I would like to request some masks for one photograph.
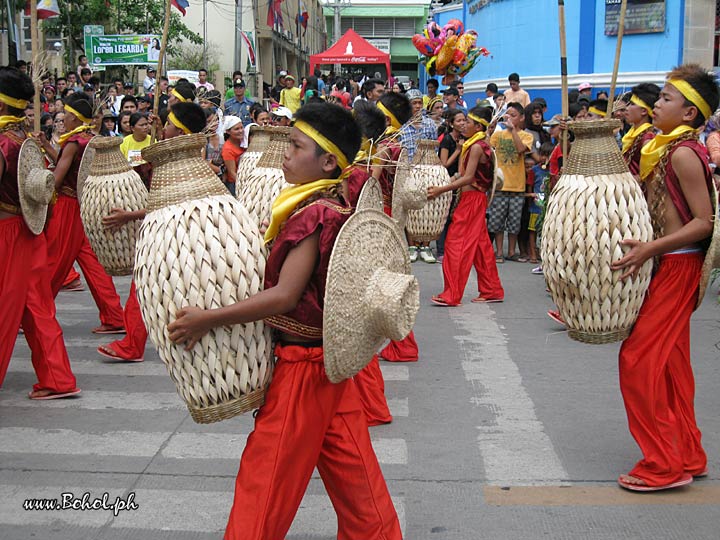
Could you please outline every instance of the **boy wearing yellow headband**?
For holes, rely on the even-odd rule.
[[[398,519],[375,455],[355,383],[352,378],[335,385],[328,380],[323,367],[322,326],[325,280],[335,238],[352,211],[340,195],[342,169],[353,161],[361,144],[361,133],[351,114],[335,104],[311,103],[299,109],[282,168],[287,181],[295,185],[283,191],[273,205],[272,220],[265,237],[273,245],[266,264],[265,291],[226,308],[207,310],[189,308],[178,311],[176,321],[168,326],[171,340],[191,347],[212,328],[263,319],[278,332],[279,342],[274,350],[277,361],[272,380],[241,459],[225,540],[264,540],[285,538],[316,465],[338,514],[338,538],[353,540],[398,540],[402,537]]]
[[[460,189],[460,201],[454,213],[445,241],[445,253],[443,261],[444,291],[432,298],[433,303],[443,306],[460,306],[471,268],[475,266],[478,279],[478,296],[471,301],[478,303],[503,302],[504,292],[498,273],[493,249],[487,228],[486,216],[488,191],[492,189],[494,170],[492,159],[492,150],[486,139],[486,130],[492,118],[492,110],[488,107],[475,107],[469,112],[464,134],[466,140],[462,146],[459,172],[454,175],[451,182],[444,186],[432,186],[428,188],[428,198],[433,199],[445,192]]]
[[[625,109],[625,121],[632,126],[629,131],[622,137],[622,155],[632,175],[639,176],[640,162],[640,151],[655,135],[652,123],[652,109],[659,96],[660,89],[657,85],[650,83],[642,83],[632,88],[629,102]]]
[[[81,161],[87,145],[93,136],[91,132],[92,127],[93,107],[89,99],[82,93],[74,93],[65,102],[65,125],[67,132],[60,137],[60,150],[56,167],[53,171],[58,199],[47,226],[48,252],[49,265],[51,270],[51,287],[53,294],[57,295],[75,261],[78,260],[87,280],[100,313],[101,326],[94,329],[92,333],[124,333],[122,311],[122,307],[112,279],[100,264],[87,239],[81,220],[77,195],[77,179]]]
[[[97,351],[102,356],[116,360],[130,362],[139,362],[144,360],[144,353],[147,340],[147,330],[142,319],[140,308],[137,298],[134,279],[131,284],[128,298],[123,311],[123,320],[126,333],[124,338],[107,344],[98,346]],[[204,110],[198,105],[191,102],[177,102],[170,109],[167,120],[162,133],[163,140],[187,134],[203,132],[206,123]],[[103,217],[103,225],[107,230],[112,231],[133,220],[143,220],[146,214],[146,210],[128,211],[118,208],[112,208],[110,215]]]
[[[30,394],[30,399],[51,399],[64,397],[80,393],[71,369],[61,330],[55,315],[55,305],[50,286],[50,276],[47,257],[47,241],[44,233],[34,234],[24,220],[18,178],[18,162],[21,146],[27,137],[24,131],[24,110],[35,94],[33,84],[28,76],[14,68],[2,67],[0,71],[0,303],[2,310],[0,321],[0,387],[2,386],[21,324],[32,352],[32,363],[38,380]]]
[[[624,257],[612,264],[611,268],[623,272],[621,279],[636,275],[643,264],[654,258],[659,260],[646,297],[633,330],[621,347],[619,361],[620,383],[631,433],[642,451],[643,457],[628,474],[619,476],[619,485],[633,491],[652,491],[677,487],[691,483],[693,478],[707,475],[707,462],[694,412],[694,382],[690,358],[690,317],[699,302],[699,286],[704,256],[704,243],[713,232],[710,172],[707,153],[698,140],[698,130],[718,106],[720,99],[715,77],[697,65],[683,65],[671,71],[653,110],[653,125],[662,132],[641,149],[640,176],[647,186],[646,192],[655,234],[654,240],[644,243],[630,238],[623,242],[629,250]]]

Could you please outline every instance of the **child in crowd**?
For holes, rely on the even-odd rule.
[[[693,478],[707,476],[707,461],[694,413],[694,396],[695,386],[690,357],[690,317],[701,299],[704,252],[713,229],[712,177],[706,149],[698,140],[698,130],[718,107],[720,96],[715,76],[697,65],[683,65],[670,72],[653,110],[653,125],[661,132],[641,149],[640,178],[645,184],[655,238],[648,243],[629,238],[623,242],[628,251],[610,267],[623,272],[621,279],[636,275],[646,262],[655,258],[658,262],[638,317],[629,337],[623,342],[619,357],[620,384],[631,432],[644,456],[628,474],[620,475],[618,482],[621,487],[635,491],[653,491],[691,484]]]
[[[295,186],[283,191],[273,205],[271,222],[264,239],[272,245],[265,273],[265,290],[231,306],[208,310],[189,308],[178,310],[176,321],[167,327],[172,341],[186,344],[188,351],[213,327],[263,320],[278,331],[279,342],[275,349],[277,363],[264,405],[258,410],[253,433],[249,436],[240,464],[225,540],[261,540],[285,538],[316,466],[338,515],[338,538],[377,540],[401,540],[399,521],[375,455],[354,379],[331,384],[324,371],[322,339],[323,301],[327,271],[335,239],[352,211],[343,199],[341,171],[353,161],[361,144],[361,132],[349,111],[330,103],[310,103],[298,110],[283,164],[286,179]]]
[[[528,229],[529,233],[528,250],[530,258],[529,262],[533,264],[539,264],[539,259],[537,249],[540,229],[538,227],[539,220],[542,209],[541,203],[537,201],[543,199],[545,190],[546,183],[549,177],[549,159],[554,147],[549,141],[541,144],[538,152],[541,159],[540,163],[534,163],[528,175],[528,193],[533,194],[530,204],[529,210],[530,214]]]

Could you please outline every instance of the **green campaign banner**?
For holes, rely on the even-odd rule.
[[[90,50],[86,53],[91,64],[98,65],[144,65],[157,63],[160,53],[160,35],[85,35],[90,44]]]

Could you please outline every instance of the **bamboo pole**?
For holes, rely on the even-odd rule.
[[[605,115],[607,119],[612,116],[615,104],[615,92],[619,68],[619,64],[622,45],[622,41],[624,33],[624,27],[627,4],[627,0],[622,0],[619,18],[617,39],[615,57],[607,110]]]
[[[564,0],[558,0],[558,13],[560,40],[560,57],[561,79],[561,98],[562,116],[565,120],[569,115],[568,93],[567,55],[565,20],[564,5]],[[563,164],[567,159],[567,145],[568,141],[567,130],[563,130],[561,135],[562,141],[562,146]]]
[[[33,106],[34,112],[33,133],[40,132],[41,118],[40,81],[39,48],[37,11],[37,2],[34,0],[30,0],[31,10],[31,36],[32,70],[32,76],[34,88]]]
[[[153,116],[157,117],[159,108],[160,88],[159,82],[163,72],[163,65],[165,57],[167,40],[168,38],[171,8],[171,0],[166,0],[165,4],[165,15],[160,53],[157,66],[153,108]],[[153,144],[156,140],[156,123],[153,121],[151,131],[151,139],[150,144]]]

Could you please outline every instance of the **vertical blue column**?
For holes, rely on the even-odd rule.
[[[595,0],[580,0],[579,32],[578,47],[578,60],[577,73],[594,73],[595,39],[596,5]]]

